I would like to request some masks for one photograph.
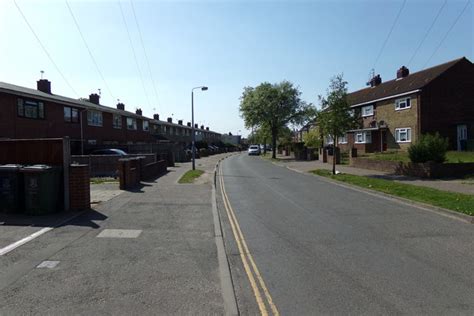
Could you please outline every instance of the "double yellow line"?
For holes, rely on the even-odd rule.
[[[261,275],[250,252],[231,205],[225,189],[224,180],[222,176],[222,168],[219,164],[219,181],[227,216],[228,216],[232,231],[236,241],[243,265],[251,286],[262,316],[268,315],[267,304],[273,315],[280,315],[276,307]],[[265,299],[262,297],[261,291],[263,292]]]

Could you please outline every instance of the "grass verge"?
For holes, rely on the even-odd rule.
[[[117,183],[120,181],[117,179],[105,177],[102,178],[100,177],[97,178],[91,178],[90,181],[91,184],[96,184],[113,183]]]
[[[327,170],[318,169],[309,172],[322,176],[361,187],[412,200],[451,210],[469,215],[474,216],[474,195],[463,194],[444,191],[431,188],[418,186],[396,182],[389,180],[346,174],[332,175],[331,171]]]
[[[190,170],[185,173],[178,181],[178,183],[193,183],[195,179],[199,178],[204,172],[205,171],[197,169],[195,170]]]
[[[397,161],[408,163],[410,159],[407,152],[399,151],[386,151],[388,152],[378,153],[362,154],[361,157],[366,158],[378,160]],[[468,152],[448,151],[446,154],[446,159],[445,163],[470,163],[474,162],[474,152]]]

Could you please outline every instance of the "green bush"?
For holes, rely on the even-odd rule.
[[[448,139],[440,136],[438,132],[435,134],[429,134],[421,135],[419,139],[416,143],[411,145],[408,149],[408,152],[410,160],[415,163],[422,163],[426,162],[431,161],[438,163],[443,163],[446,159],[446,153],[449,146]]]

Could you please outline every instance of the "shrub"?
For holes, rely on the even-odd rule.
[[[416,143],[411,145],[408,149],[408,153],[411,161],[415,163],[422,163],[426,162],[431,161],[438,163],[443,163],[446,159],[446,154],[449,144],[447,138],[443,138],[437,133],[435,134],[429,134],[421,135],[419,139]]]

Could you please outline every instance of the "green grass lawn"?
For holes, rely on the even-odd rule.
[[[178,182],[181,183],[193,183],[195,179],[199,178],[204,172],[205,171],[197,169],[195,170],[190,170],[185,173],[179,180]]]
[[[96,177],[94,178],[90,178],[90,183],[93,184],[113,183],[118,183],[119,181],[118,177],[117,179],[116,179],[109,177]]]
[[[395,182],[394,181],[347,174],[332,175],[331,171],[319,169],[310,172],[320,176],[326,177],[365,188],[405,198],[411,200],[428,204],[444,208],[473,216],[474,216],[474,195],[470,195],[450,192],[430,188]]]
[[[397,151],[387,151],[389,152],[377,153],[372,153],[364,154],[359,157],[363,158],[367,158],[377,160],[399,161],[404,162],[410,162],[407,152]],[[474,152],[468,152],[448,151],[446,155],[446,163],[465,163],[474,162]]]

